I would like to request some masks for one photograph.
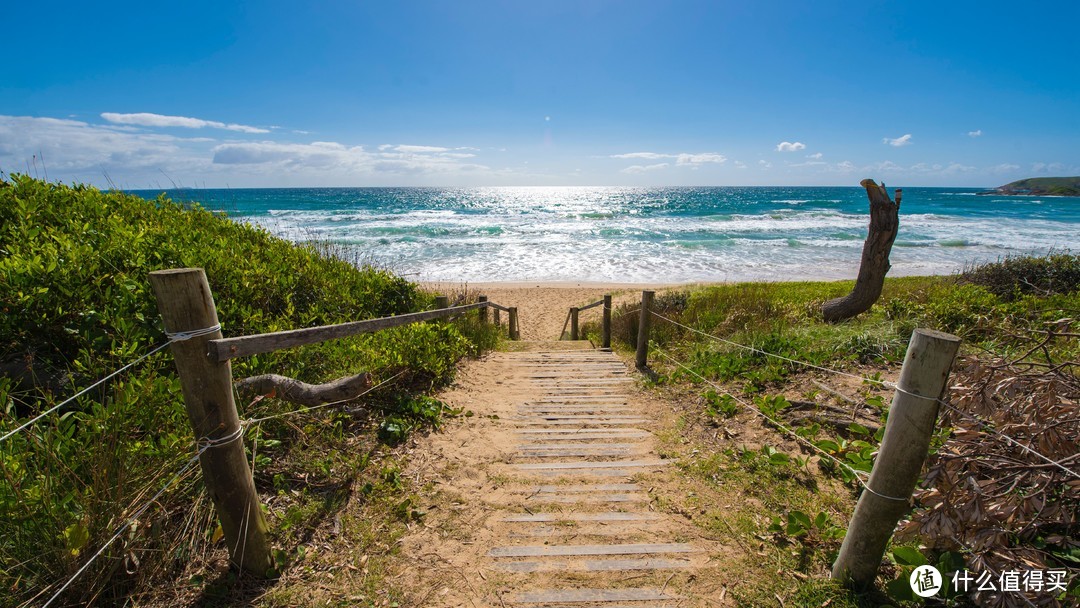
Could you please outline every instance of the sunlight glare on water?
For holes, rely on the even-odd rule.
[[[187,197],[293,240],[329,240],[414,279],[436,281],[589,281],[631,283],[852,278],[856,273],[868,222],[868,204],[862,188],[815,187],[703,188],[503,187],[495,188],[395,188],[203,190],[184,193]],[[1080,248],[1080,199],[976,196],[973,190],[934,188],[906,188],[890,275],[950,273],[972,263],[1008,255]]]

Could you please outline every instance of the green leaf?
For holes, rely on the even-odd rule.
[[[868,428],[860,424],[856,423],[852,423],[848,426],[848,430],[853,433],[865,436],[870,436],[871,434]]]
[[[916,567],[929,564],[929,560],[916,548],[909,546],[895,546],[892,550],[892,555],[897,564]]]
[[[86,526],[78,522],[67,527],[64,532],[65,541],[66,547],[72,556],[78,556],[81,550],[88,544],[89,538],[89,531]]]
[[[815,517],[814,526],[822,530],[828,522],[828,516],[826,512],[822,511]]]
[[[886,590],[890,598],[900,601],[915,601],[919,599],[914,593],[908,580],[908,573],[903,573],[901,577],[886,584]]]
[[[821,449],[831,454],[839,453],[840,447],[835,441],[825,439],[816,442],[815,445]]]

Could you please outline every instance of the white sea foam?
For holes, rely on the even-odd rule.
[[[379,192],[356,204],[344,194],[322,208],[305,200],[294,208],[276,203],[241,217],[294,240],[326,239],[352,247],[395,269],[428,280],[575,280],[632,282],[656,282],[851,278],[855,274],[868,224],[865,196],[860,189],[733,189],[669,190],[586,188],[402,190],[399,194]],[[975,193],[909,188],[891,261],[893,275],[953,272],[973,262],[995,259],[1005,254],[1080,248],[1080,200],[996,201],[990,197],[966,198]]]

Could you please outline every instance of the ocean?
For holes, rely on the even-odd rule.
[[[868,225],[869,203],[861,187],[727,187],[643,188],[621,187],[501,187],[497,188],[350,188],[206,189],[166,191],[173,199],[200,202],[203,206],[293,240],[325,240],[347,248],[351,253],[419,281],[487,282],[559,282],[674,283],[715,281],[829,279],[854,278]],[[1018,254],[1042,254],[1052,250],[1080,250],[1080,198],[976,196],[977,189],[905,188],[900,211],[900,229],[891,256],[890,276],[952,273],[972,264]],[[153,199],[161,192],[142,190],[133,193]]]

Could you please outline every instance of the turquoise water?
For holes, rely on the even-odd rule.
[[[863,188],[817,187],[729,187],[707,188],[538,187],[532,188],[376,188],[210,189],[167,192],[172,198],[195,201],[293,240],[322,239],[341,244],[378,263],[421,281],[551,281],[666,282],[853,278],[856,273],[868,222],[868,202]],[[900,229],[891,258],[891,276],[950,273],[972,263],[1020,253],[1044,253],[1053,249],[1080,250],[1080,198],[976,196],[971,189],[905,188],[900,214]],[[155,197],[158,191],[135,191],[142,196]]]

